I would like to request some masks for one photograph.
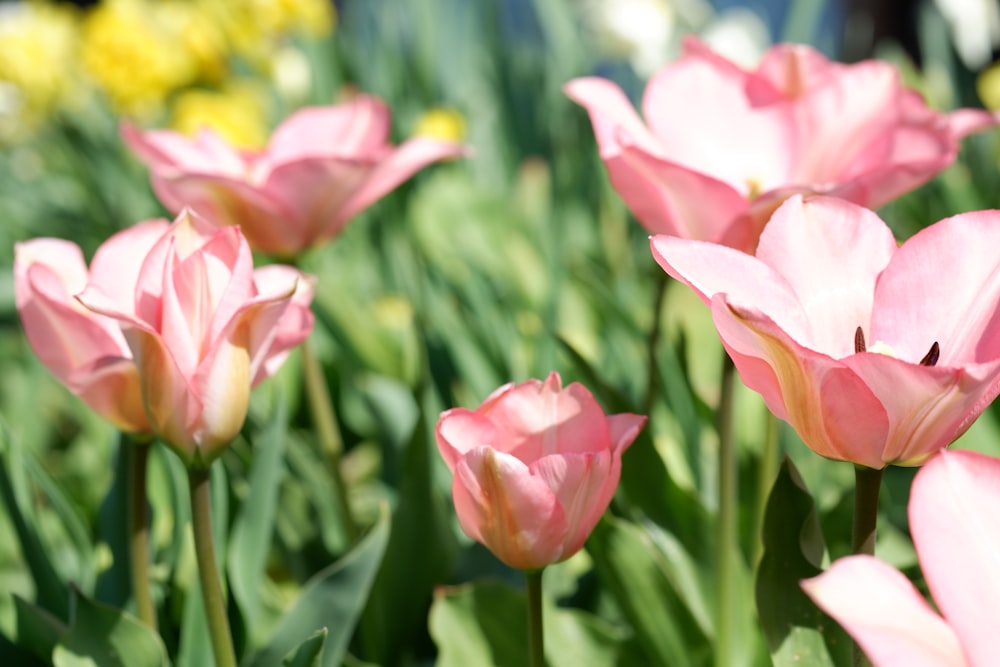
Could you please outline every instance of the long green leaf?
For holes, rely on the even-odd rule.
[[[818,609],[800,588],[800,580],[820,574],[825,546],[814,502],[792,462],[786,457],[781,467],[768,501],[765,517],[763,538],[764,552],[757,574],[756,595],[759,616],[766,640],[776,667],[811,665],[822,667],[845,664],[850,644],[838,626]]]
[[[366,601],[389,539],[390,530],[388,513],[384,511],[382,516],[365,538],[341,560],[315,575],[305,586],[300,596],[279,622],[269,643],[245,663],[250,667],[271,667],[280,663],[287,654],[321,628],[328,628],[329,635],[322,661],[323,667],[334,667],[341,664],[355,626]]]

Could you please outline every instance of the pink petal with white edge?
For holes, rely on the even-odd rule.
[[[752,305],[780,323],[799,344],[838,359],[854,354],[855,329],[860,325],[871,343],[869,327],[876,282],[896,251],[897,246],[891,231],[875,213],[861,207],[833,198],[792,196],[777,210],[761,236],[756,257],[784,278],[795,295],[805,326],[800,332],[787,327],[780,308],[749,294],[752,299],[731,294],[730,302]]]
[[[614,453],[619,456],[633,443],[648,419],[644,416],[627,413],[621,413],[607,416],[607,422],[611,443],[611,448]]]
[[[955,633],[943,619],[934,612],[905,576],[890,566],[870,556],[850,556],[836,561],[824,574],[801,582],[803,590],[827,613],[849,632],[877,667],[962,667],[967,664]]]
[[[873,315],[873,336],[890,344],[901,358],[916,361],[923,357],[933,342],[939,342],[941,355],[938,364],[942,366],[958,366],[975,362],[988,363],[1000,357],[1000,255],[995,251],[1000,245],[1000,211],[979,211],[955,216],[932,225],[909,239],[899,250],[878,284]]]
[[[457,463],[452,489],[454,503],[460,524],[467,535],[484,544],[501,560],[513,568],[529,570],[541,568],[562,558],[567,527],[565,516],[556,497],[544,480],[531,474],[527,465],[515,458],[488,447],[482,447],[469,452]]]
[[[1000,460],[972,452],[942,451],[925,465],[913,482],[909,507],[910,527],[922,569],[936,604],[957,635],[973,667],[995,666],[997,658],[997,601],[1000,597]]]
[[[284,294],[289,284],[295,284],[295,290],[290,303],[279,324],[278,329],[268,348],[262,354],[263,359],[254,372],[252,386],[255,386],[278,371],[292,349],[296,347],[308,337],[313,328],[315,319],[310,306],[313,299],[316,280],[315,276],[304,274],[293,268],[281,265],[270,265],[254,270],[254,283],[259,294],[264,295]],[[257,353],[251,353],[256,359]]]

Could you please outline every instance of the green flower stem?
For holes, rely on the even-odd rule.
[[[779,462],[779,420],[767,409],[764,444],[761,452],[758,470],[758,479],[756,504],[754,518],[754,537],[751,563],[756,565],[763,552],[763,545],[761,538],[763,531],[764,518],[768,499],[777,474]]]
[[[335,409],[325,380],[322,367],[309,339],[302,343],[301,348],[307,395],[326,464],[333,481],[334,491],[339,507],[344,529],[350,543],[354,543],[360,535],[360,531],[354,519],[340,465],[343,451],[343,444],[340,436]]]
[[[733,400],[735,367],[728,353],[724,353],[720,389],[720,399],[716,416],[719,439],[718,480],[718,508],[716,578],[717,588],[715,664],[719,667],[728,667],[734,663],[733,646],[735,612],[734,597],[735,575],[733,565],[739,548],[737,516],[738,506],[738,465],[733,438]]]
[[[147,507],[146,481],[148,456],[151,446],[149,442],[135,440],[125,434],[120,445],[128,448],[128,497],[129,563],[132,591],[139,619],[155,631],[158,625],[156,611],[152,596],[149,572],[150,561],[149,540],[149,513]]]
[[[855,477],[856,481],[851,544],[853,554],[861,554],[874,555],[879,495],[883,470],[864,467],[859,465],[855,465]],[[854,650],[854,666],[859,667],[871,667],[871,663],[855,641]]]
[[[211,519],[210,472],[208,468],[189,468],[190,499],[195,548],[203,599],[216,667],[237,667],[237,662],[219,575],[216,562]]]
[[[542,578],[543,570],[525,571],[527,583],[527,599],[528,607],[530,667],[545,667],[543,619],[542,598]]]
[[[648,376],[645,400],[641,414],[646,415],[650,414],[655,400],[658,374],[657,369],[657,349],[661,331],[661,315],[670,276],[661,272],[654,299],[654,304],[652,312],[653,316],[652,324],[647,342],[647,358]]]

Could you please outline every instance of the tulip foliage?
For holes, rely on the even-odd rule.
[[[461,2],[337,2],[336,29],[256,45],[269,62],[215,52],[245,14],[204,2],[210,21],[185,23],[183,53],[201,53],[198,69],[172,73],[197,88],[240,91],[264,106],[271,130],[253,148],[228,143],[246,116],[220,107],[198,128],[173,124],[173,110],[123,106],[90,94],[14,133],[0,113],[0,451],[0,665],[271,666],[667,665],[680,667],[992,665],[1000,586],[1000,412],[1000,168],[996,112],[983,108],[966,64],[924,25],[919,68],[888,47],[883,61],[843,51],[814,4],[799,0],[780,34],[802,44],[751,45],[752,26],[671,3]],[[279,17],[316,5],[260,1],[246,9],[274,35],[292,34]],[[662,63],[655,71],[629,69],[640,58],[611,33],[623,23]],[[23,81],[6,81],[5,16],[0,16],[0,91]],[[97,5],[153,15],[151,0]],[[701,34],[656,36],[653,26],[682,25]],[[142,72],[158,74],[152,42]]]

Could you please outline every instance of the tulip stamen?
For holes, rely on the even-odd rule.
[[[866,343],[864,333],[862,327],[858,326],[856,330],[854,339],[855,353],[861,353],[866,351]]]
[[[935,341],[928,352],[919,363],[919,365],[931,367],[936,365],[940,356],[940,348],[938,342]]]

